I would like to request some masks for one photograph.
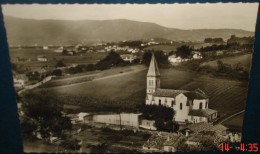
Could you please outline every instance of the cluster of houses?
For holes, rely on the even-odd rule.
[[[176,64],[187,61],[194,59],[196,60],[197,59],[202,59],[203,57],[201,53],[196,51],[193,51],[192,53],[192,57],[190,58],[180,58],[182,57],[175,55],[177,54],[174,54],[168,57],[168,61],[173,64]]]

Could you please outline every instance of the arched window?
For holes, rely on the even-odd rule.
[[[182,103],[180,103],[180,110],[182,110]]]
[[[202,109],[202,101],[199,105],[199,109]]]
[[[208,102],[206,100],[205,107],[206,108],[208,108]]]
[[[161,99],[159,99],[159,106],[161,106]]]
[[[171,102],[171,107],[173,107],[174,103],[173,99]]]

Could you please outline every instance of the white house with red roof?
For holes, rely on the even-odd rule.
[[[153,54],[151,60],[147,76],[146,101],[146,105],[151,105],[166,106],[172,108],[175,112],[175,116],[174,114],[173,120],[179,122],[189,122],[193,123],[206,122],[210,122],[217,118],[217,111],[212,109],[208,109],[209,103],[209,98],[202,90],[198,89],[191,91],[182,90],[166,89],[162,89],[160,86],[160,74],[155,57]]]

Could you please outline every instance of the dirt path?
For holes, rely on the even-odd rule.
[[[217,124],[221,124],[226,121],[236,116],[245,112],[245,110],[241,110],[243,111],[240,111],[229,116],[225,118],[220,120],[221,121],[216,122],[215,125]]]

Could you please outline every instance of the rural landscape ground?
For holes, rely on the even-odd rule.
[[[134,66],[114,68],[96,73],[84,75],[80,75],[76,77],[70,77],[62,79],[52,80],[44,86],[47,88],[39,88],[34,90],[40,90],[44,89],[52,92],[59,96],[87,96],[112,100],[122,100],[134,96],[136,101],[135,104],[127,104],[130,106],[140,105],[144,102],[146,86],[146,79],[147,67],[142,65],[136,65]],[[161,88],[174,89],[193,90],[198,88],[204,91],[209,96],[210,100],[209,107],[219,111],[220,116],[228,116],[245,109],[248,83],[245,81],[241,81],[218,78],[203,74],[196,74],[192,72],[172,68],[168,69],[160,69],[161,76]],[[251,54],[233,57],[229,57],[228,59],[238,60],[242,63],[250,64],[248,61]],[[244,118],[240,115],[239,115],[240,121]],[[208,63],[216,64],[216,61]],[[237,124],[241,128],[241,122]],[[84,81],[87,78],[91,78],[90,80]],[[86,111],[88,109],[81,109]],[[228,124],[228,121],[224,122]],[[229,62],[233,61],[226,61]]]

